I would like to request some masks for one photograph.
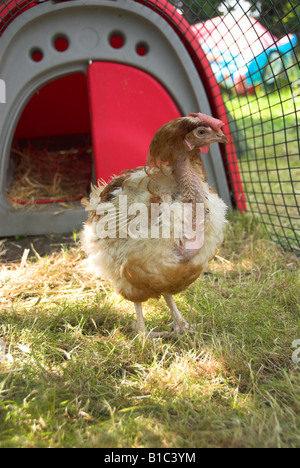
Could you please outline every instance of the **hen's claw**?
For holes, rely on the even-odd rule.
[[[174,335],[174,333],[172,330],[171,332],[167,331],[157,332],[152,331],[150,332],[149,332],[147,336],[151,337],[149,338],[154,338],[170,336]]]
[[[164,331],[158,332],[152,331],[148,333],[148,336],[152,338],[171,336],[176,335],[174,334],[182,333],[186,332],[195,333],[196,331],[199,327],[199,325],[195,325],[187,323],[189,322],[184,321],[179,324],[177,322],[173,321],[172,323],[168,324],[168,327],[171,328],[171,331]]]
[[[168,323],[168,327],[172,329],[173,332],[178,332],[178,333],[187,331],[193,333],[191,332],[196,332],[197,328],[199,328],[199,325],[195,324],[189,324],[188,322],[184,321],[179,324],[175,321],[174,321],[169,324]]]

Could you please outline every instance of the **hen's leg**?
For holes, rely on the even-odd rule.
[[[145,324],[143,315],[142,304],[141,302],[138,302],[134,303],[134,305],[137,319],[136,324],[136,328],[138,332],[142,332],[145,331]]]
[[[156,332],[152,331],[148,333],[146,329],[143,314],[142,307],[142,303],[137,301],[134,305],[137,319],[136,324],[136,329],[138,332],[142,332],[147,334],[148,336],[153,337],[157,337],[166,336],[170,334],[171,333],[166,331],[164,332]]]
[[[180,313],[174,301],[172,296],[170,295],[165,294],[164,297],[165,300],[170,309],[170,311],[174,320],[169,326],[175,331],[180,331],[185,330],[194,331],[196,327],[193,325],[191,325],[187,322],[185,320]]]
[[[170,309],[170,311],[174,320],[169,326],[172,328],[172,332],[165,331],[159,332],[152,331],[147,334],[142,308],[142,303],[138,302],[134,303],[135,310],[137,319],[136,324],[136,330],[139,332],[146,332],[147,335],[154,338],[157,337],[161,337],[171,335],[175,332],[186,330],[191,331],[195,330],[195,326],[191,325],[187,322],[184,319],[181,315],[171,295],[163,295]]]

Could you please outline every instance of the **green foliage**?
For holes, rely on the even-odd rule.
[[[185,17],[191,24],[199,22],[202,22],[222,14],[218,7],[220,6],[221,2],[218,0],[211,0],[207,1],[197,0],[186,0],[180,1],[173,0],[172,3],[176,6],[182,10]]]
[[[248,0],[248,3],[243,2],[243,8],[245,8],[245,13],[253,16],[276,36],[281,37],[289,33],[296,33],[300,38],[300,6],[298,0],[276,0],[264,1]],[[232,1],[208,0],[170,0],[174,5],[182,11],[186,19],[192,24],[199,22],[203,22],[214,17],[222,15],[226,11],[231,12],[236,6],[236,2]]]
[[[289,33],[296,33],[300,38],[300,5],[298,0],[271,0],[267,2],[265,1],[258,2],[251,0],[251,2],[259,13],[258,20],[260,22],[276,36],[281,37]]]

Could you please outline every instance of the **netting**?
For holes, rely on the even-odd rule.
[[[300,90],[299,46],[300,42],[300,5],[298,0],[241,1],[197,0],[135,0],[155,11],[167,21],[181,38],[193,59],[204,84],[213,113],[220,118],[226,113],[238,158],[239,171],[244,189],[239,193],[233,189],[238,165],[232,164],[231,152],[235,150],[229,146],[223,152],[223,158],[234,205],[240,208],[239,203],[245,196],[248,211],[264,224],[271,236],[287,249],[300,253],[300,232],[299,209],[300,175],[299,140]],[[40,2],[21,0],[0,1],[0,37],[16,16]],[[222,95],[222,100],[217,98]]]
[[[186,44],[197,65],[199,47],[203,50],[209,63],[205,64],[201,63],[198,68],[209,77],[212,70],[217,83],[209,79],[209,87],[206,83],[206,90],[209,96],[216,95],[219,87],[222,95],[239,159],[239,171],[241,175],[248,210],[264,225],[272,237],[285,248],[300,254],[300,231],[299,208],[300,176],[299,140],[300,94],[299,44],[300,36],[300,5],[298,1],[279,0],[263,1],[227,1],[175,0],[176,13],[167,14],[168,7],[163,0],[149,1],[149,6],[158,10],[187,39]],[[234,169],[229,162],[231,154],[227,151],[223,158],[229,181],[234,177]],[[216,100],[211,100],[212,111],[218,113]],[[183,18],[178,22],[178,12]],[[196,39],[191,41],[191,32]],[[147,5],[147,0],[141,1]]]

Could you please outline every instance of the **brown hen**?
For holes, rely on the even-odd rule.
[[[181,315],[176,306],[172,296],[186,289],[204,270],[208,262],[214,255],[223,238],[223,232],[227,207],[220,197],[207,183],[203,164],[198,152],[207,153],[211,143],[226,143],[227,139],[221,129],[224,125],[221,121],[202,114],[189,114],[191,115],[173,120],[161,127],[156,133],[150,145],[149,154],[145,167],[126,171],[115,177],[108,184],[100,183],[93,188],[89,199],[85,204],[89,217],[81,236],[83,248],[87,254],[89,267],[96,275],[111,281],[116,291],[126,299],[134,303],[137,319],[137,331],[142,332],[146,331],[141,304],[149,298],[158,298],[163,294],[174,320],[170,325],[172,331],[150,331],[151,336],[161,336],[183,330],[194,330],[193,326],[188,324]]]

